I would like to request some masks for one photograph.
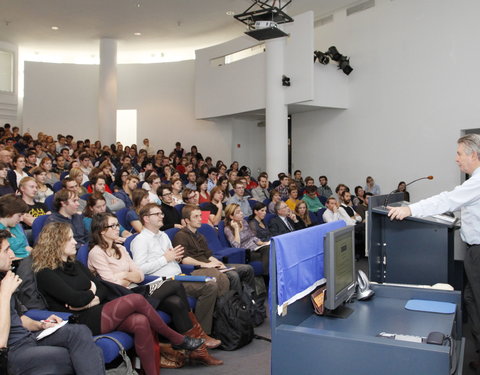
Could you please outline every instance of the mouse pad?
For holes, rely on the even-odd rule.
[[[411,299],[406,303],[405,308],[409,310],[418,311],[439,313],[446,314],[451,314],[455,313],[456,309],[456,305],[452,303],[436,301],[426,300]]]

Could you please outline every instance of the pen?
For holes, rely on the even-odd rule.
[[[42,320],[39,322],[46,323],[56,323],[56,321],[52,320]]]

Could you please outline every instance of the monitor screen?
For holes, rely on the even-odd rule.
[[[324,272],[327,283],[327,287],[325,304],[325,308],[329,310],[334,310],[341,306],[345,302],[351,298],[355,291],[355,271],[354,226],[347,226],[327,233],[325,238],[324,255]]]

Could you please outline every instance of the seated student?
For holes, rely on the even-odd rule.
[[[67,223],[71,226],[77,246],[77,250],[82,245],[88,243],[88,234],[84,226],[82,216],[77,213],[79,208],[79,198],[75,192],[66,189],[62,189],[54,194],[54,207],[56,212],[53,212],[47,219],[45,225],[52,222],[59,223]]]
[[[299,200],[299,201],[295,207],[294,211],[298,219],[302,222],[303,222],[305,228],[307,228],[318,224],[318,222],[312,220],[309,213],[307,206],[305,202],[301,200]]]
[[[175,205],[182,204],[186,203],[183,201],[182,194],[183,184],[180,178],[172,178],[171,182],[172,194],[173,204]]]
[[[295,187],[293,187],[289,188],[289,197],[286,201],[287,206],[289,207],[291,211],[295,211],[295,209],[297,205],[300,201],[298,198],[299,192],[297,186],[296,188],[296,183],[294,183]]]
[[[203,344],[203,340],[182,335],[168,327],[156,311],[142,295],[125,291],[125,295],[116,298],[102,281],[94,276],[83,264],[75,260],[76,244],[71,228],[67,223],[50,223],[44,227],[32,252],[33,260],[33,268],[36,275],[38,288],[45,298],[49,309],[62,312],[74,312],[78,323],[87,325],[94,335],[107,333],[115,330],[119,330],[133,334],[136,352],[147,375],[158,375],[160,370],[153,346],[157,345],[154,334],[160,334],[166,338],[174,345],[187,350],[195,350]]]
[[[326,202],[326,209],[323,214],[322,216],[323,220],[325,223],[329,223],[337,221],[342,220],[338,211],[338,205],[336,199],[333,197],[329,197]]]
[[[39,216],[51,213],[47,206],[43,203],[36,201],[35,198],[37,191],[37,183],[34,178],[30,177],[25,177],[20,181],[19,188],[19,192],[22,199],[28,206],[28,210],[23,216],[22,221],[22,225],[25,230],[30,230],[35,219]]]
[[[13,235],[7,239],[14,254],[16,258],[23,258],[29,256],[32,249],[29,245],[24,231],[20,223],[23,216],[28,210],[27,204],[19,197],[14,196],[15,195],[11,194],[0,197],[0,229],[9,231]]]
[[[317,195],[315,186],[307,186],[305,189],[305,193],[302,199],[306,204],[309,211],[315,213],[322,208],[326,207],[322,204]]]
[[[228,178],[225,176],[223,176],[219,178],[217,182],[217,186],[222,188],[223,194],[223,202],[225,202],[229,199],[231,195],[228,188],[229,184]]]
[[[146,179],[146,184],[148,184],[148,189],[149,199],[150,203],[154,203],[161,204],[161,201],[157,193],[158,188],[161,186],[161,180],[159,176],[157,175],[155,171],[152,171]]]
[[[361,186],[356,186],[354,190],[355,194],[355,196],[353,199],[353,206],[355,207],[361,204],[363,204],[365,197],[366,192],[364,190]]]
[[[92,188],[92,192],[97,192],[103,195],[106,201],[109,210],[114,213],[125,207],[124,203],[121,199],[117,198],[112,194],[107,192],[105,189],[106,185],[105,178],[103,175],[98,175],[93,177],[90,181],[90,185]]]
[[[131,248],[134,261],[145,274],[159,276],[168,278],[182,273],[181,269],[178,264],[183,254],[183,249],[181,246],[173,247],[169,238],[165,233],[159,230],[163,225],[163,216],[160,206],[150,203],[140,210],[139,215],[144,228],[140,234],[132,241]],[[229,287],[228,278],[225,284],[221,282],[223,280],[209,281],[204,283],[192,282],[182,282],[187,294],[197,298],[197,302],[195,312],[202,327],[207,334],[211,332],[214,308],[217,296],[226,293]],[[209,349],[219,345],[218,339],[212,342],[208,338],[206,344]],[[198,270],[191,272],[195,275]]]
[[[207,190],[208,186],[207,181],[203,176],[201,176],[197,178],[196,186],[197,185],[196,191],[199,192],[199,204],[204,203],[206,203],[210,201],[210,195],[208,191]]]
[[[270,220],[269,225],[269,229],[272,236],[275,236],[287,233],[304,228],[303,223],[299,220],[297,218],[294,212],[290,211],[286,203],[281,200],[275,204],[275,209],[276,215]]]
[[[164,215],[164,224],[161,230],[164,231],[170,228],[183,228],[181,215],[174,206],[171,186],[166,185],[162,185],[159,189],[159,195],[162,200],[161,208]]]
[[[116,192],[122,190],[126,179],[130,174],[128,170],[124,168],[118,168],[115,174],[113,191]]]
[[[189,189],[190,188],[185,188],[182,192],[182,200],[185,204],[189,204],[198,205],[199,198],[199,194],[197,191]]]
[[[404,181],[400,181],[402,182],[399,182],[398,186],[395,192],[395,193],[402,192],[403,192],[404,195],[403,200],[409,202],[410,200],[410,195],[408,191],[406,190],[407,186],[405,182]]]
[[[268,190],[268,180],[265,174],[261,173],[258,178],[258,186],[254,188],[251,190],[252,194],[252,199],[262,202],[270,198],[270,194]]]
[[[206,206],[205,211],[210,211],[209,218],[209,224],[213,226],[218,226],[218,225],[222,219],[223,215],[223,199],[224,195],[223,190],[221,186],[216,186],[211,190],[210,194],[211,200]]]
[[[338,184],[335,190],[336,195],[335,199],[336,198],[338,206],[342,203],[342,195],[344,191],[350,191],[348,187],[344,184]]]
[[[248,201],[248,197],[245,193],[245,185],[242,181],[240,177],[233,183],[234,187],[234,194],[227,202],[228,205],[234,203],[239,205],[245,217],[246,216],[250,216],[252,213],[251,207]]]
[[[65,177],[62,181],[62,188],[66,189],[73,192],[78,195],[80,190],[78,187],[78,184],[73,178],[69,177]],[[79,211],[77,212],[82,212],[86,205],[86,200],[79,198]]]
[[[279,177],[279,181],[280,183],[275,189],[280,193],[282,201],[283,200],[287,200],[288,198],[288,188],[290,180],[288,176],[284,174],[283,174]]]
[[[8,179],[14,190],[16,191],[19,183],[22,178],[30,176],[24,169],[26,164],[25,157],[21,154],[19,154],[14,156],[12,160],[12,164],[13,168],[8,171]]]
[[[364,188],[365,192],[369,192],[373,194],[374,195],[379,195],[381,194],[381,190],[379,185],[376,184],[374,180],[371,176],[367,176],[366,179],[366,184]]]
[[[36,332],[46,329],[60,323],[62,319],[54,315],[49,316],[45,321],[35,321],[24,315],[19,314],[14,294],[22,280],[10,270],[14,255],[10,249],[8,239],[11,235],[7,230],[0,230],[0,271],[2,275],[0,283],[0,319],[2,323],[0,339],[0,349],[4,350],[8,349],[8,358],[7,367],[10,374],[32,375],[37,374],[66,374],[89,375],[100,375],[105,373],[102,350],[93,342],[90,330],[85,325],[68,324],[41,340],[36,340]]]
[[[14,193],[14,190],[7,177],[8,173],[8,165],[2,162],[0,162],[0,196],[1,196]]]
[[[79,197],[84,196],[82,195],[88,194],[88,190],[83,185],[83,181],[84,175],[81,169],[76,167],[72,167],[69,171],[69,173],[68,177],[72,178],[77,184],[78,193],[77,191],[77,193]]]
[[[143,227],[139,218],[138,215],[139,210],[144,206],[149,203],[149,197],[148,192],[144,189],[135,189],[132,194],[132,198],[133,204],[132,208],[128,210],[125,219],[128,224],[126,229],[130,232],[140,233]]]
[[[112,213],[101,213],[95,215],[92,222],[92,246],[88,258],[88,266],[91,271],[97,274],[104,280],[118,284],[128,288],[136,287],[144,278],[144,273],[132,259],[124,247],[116,243],[119,233],[119,226],[117,218]],[[206,335],[200,326],[193,327],[197,321],[195,314],[191,312],[184,286],[178,281],[168,280],[154,290],[149,301],[155,308],[167,312],[172,318],[175,329],[179,332],[189,336],[202,338],[209,341],[215,348],[222,343]],[[223,363],[212,358],[204,348],[203,352],[199,351],[195,352],[191,359],[198,359],[208,365]],[[157,209],[161,213],[160,207],[156,205]]]
[[[46,171],[40,167],[36,167],[31,170],[31,173],[37,184],[37,191],[35,196],[35,200],[39,202],[44,203],[47,197],[54,194],[52,186],[46,183]]]
[[[324,196],[322,197],[327,198],[332,197],[333,193],[331,189],[328,185],[328,178],[324,175],[320,176],[319,177],[319,182],[320,184],[317,190],[317,194],[320,196]]]
[[[127,177],[125,178],[121,189],[117,190],[113,195],[122,200],[127,208],[131,208],[133,206],[132,195],[133,191],[136,189],[139,182],[140,181],[138,177],[133,175],[127,175]]]
[[[268,205],[268,212],[272,214],[275,214],[275,204],[281,201],[281,195],[277,190],[273,189],[270,192],[270,197],[271,201]]]
[[[184,249],[184,255],[182,263],[201,267],[198,274],[213,276],[218,280],[222,278],[226,275],[230,284],[230,289],[234,290],[241,294],[242,288],[242,282],[246,283],[255,291],[255,285],[253,268],[249,265],[241,264],[225,264],[214,257],[212,252],[208,247],[205,237],[197,232],[201,225],[201,209],[198,207],[188,205],[183,208],[182,213],[186,226],[176,233],[173,243],[174,246],[182,245]],[[221,272],[217,269],[231,267],[235,269],[224,273]]]
[[[105,198],[102,195],[98,193],[94,193],[87,198],[87,203],[85,208],[83,212],[83,221],[85,228],[88,233],[91,233],[92,217],[96,214],[103,213],[107,210]],[[120,225],[119,232],[120,236],[116,240],[117,242],[122,243],[132,234]]]
[[[366,192],[364,196],[363,201],[362,203],[354,207],[355,212],[361,216],[363,222],[364,221],[365,221],[367,210],[368,212],[368,206],[369,198],[374,194]]]
[[[351,199],[351,195],[349,191],[344,191],[342,194],[342,202],[339,208],[339,213],[341,220],[345,221],[347,225],[351,225],[355,226],[355,245],[356,259],[358,259],[364,255],[365,239],[365,224],[362,220],[361,216],[353,210]]]
[[[270,250],[269,241],[264,242],[253,233],[244,217],[240,207],[238,204],[229,204],[225,210],[225,234],[232,247],[243,248],[251,250],[251,260],[261,260],[263,267],[263,275],[268,275],[269,271],[269,256]]]
[[[249,219],[249,226],[255,236],[258,237],[261,241],[266,242],[270,241],[271,235],[270,231],[269,231],[268,227],[264,221],[267,211],[266,205],[261,202],[257,202],[252,209],[253,212]]]

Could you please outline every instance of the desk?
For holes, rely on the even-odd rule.
[[[350,375],[354,374],[405,375],[448,375],[450,370],[450,361],[449,346],[407,342],[376,337],[377,333],[384,332],[420,336],[426,336],[434,330],[454,337],[458,359],[457,374],[462,374],[463,355],[465,343],[461,331],[461,317],[460,292],[380,285],[374,285],[375,295],[372,300],[356,302],[348,305],[355,311],[346,319],[335,319],[312,314],[312,306],[308,296],[290,305],[286,316],[272,315],[272,374],[319,374]],[[457,304],[456,314],[439,314],[405,310],[405,303],[411,298],[449,302]],[[276,296],[271,295],[273,304]]]

